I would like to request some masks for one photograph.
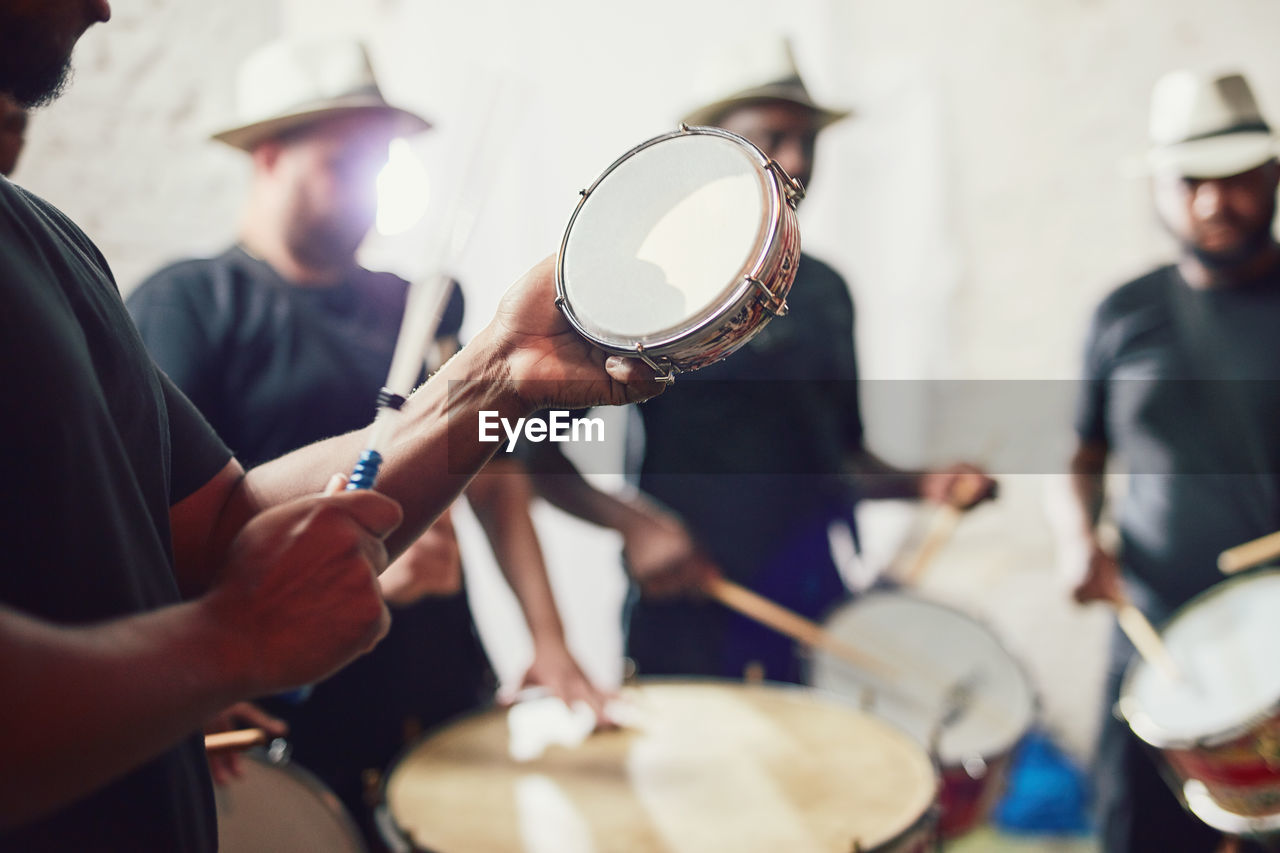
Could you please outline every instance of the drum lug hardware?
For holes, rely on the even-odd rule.
[[[292,748],[290,743],[285,738],[273,738],[266,747],[266,757],[268,762],[273,765],[280,765],[288,763],[291,757]]]
[[[555,307],[563,313],[566,311],[566,302],[565,298],[561,296],[557,296],[554,301]]]
[[[762,291],[768,299],[763,307],[775,317],[785,317],[789,312],[789,307],[785,299],[778,296],[760,281],[754,278],[748,277],[748,281]]]
[[[589,194],[589,190],[587,189],[582,189],[578,192],[580,196],[585,199],[585,197]]]
[[[1273,732],[1264,731],[1255,737],[1256,750],[1270,770],[1280,770],[1280,737]]]
[[[685,122],[680,122],[678,126],[679,132],[684,133],[688,133],[690,130],[690,126]]]
[[[989,768],[987,762],[980,756],[974,755],[968,757],[963,760],[962,765],[965,772],[970,778],[976,781],[983,779],[987,774]]]
[[[776,160],[770,158],[767,163],[767,168],[775,173],[781,184],[787,201],[794,209],[798,204],[805,196],[806,191],[802,183],[797,179],[789,175]]]
[[[667,359],[660,359],[664,363],[660,364],[648,355],[643,344],[636,344],[636,354],[641,360],[657,373],[654,380],[668,386],[675,382],[676,374],[681,371]]]

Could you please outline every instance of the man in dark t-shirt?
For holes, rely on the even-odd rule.
[[[846,282],[825,263],[803,254],[788,299],[789,311],[727,359],[680,378],[663,398],[638,408],[645,440],[637,495],[611,495],[592,488],[546,445],[535,476],[543,494],[566,510],[623,533],[626,565],[647,593],[638,597],[629,611],[627,649],[641,674],[691,674],[740,678],[748,668],[771,680],[803,682],[803,655],[789,639],[697,596],[664,596],[696,587],[706,573],[718,571],[810,619],[820,619],[848,594],[832,553],[832,536],[855,542],[852,511],[857,498],[931,498],[971,505],[989,496],[995,483],[967,464],[933,472],[900,470],[879,459],[864,445],[854,341],[854,308]],[[745,137],[802,183],[809,184],[818,132],[849,113],[817,105],[804,87],[786,42],[740,45],[714,69],[733,79],[709,81],[708,104],[683,117],[687,125],[717,125]]]
[[[318,440],[359,428],[369,421],[394,354],[410,285],[397,276],[360,267],[355,253],[373,222],[375,180],[393,136],[427,124],[369,94],[360,110],[352,109],[355,93],[378,91],[361,45],[343,37],[272,41],[242,63],[239,102],[255,106],[233,128],[214,136],[245,152],[254,166],[237,244],[214,258],[181,261],[158,271],[131,293],[126,303],[153,357],[247,465],[263,462]],[[381,580],[395,619],[381,646],[316,688],[305,701],[267,703],[289,723],[295,759],[331,786],[374,840],[366,801],[379,775],[412,736],[491,699],[493,691],[487,663],[476,636],[456,556],[443,566],[436,541],[452,530],[442,524],[391,567]],[[501,473],[491,470],[467,491],[529,624],[535,652],[525,681],[543,686],[570,702],[583,699],[602,712],[604,697],[589,683],[569,651],[529,516],[523,475],[504,459]],[[289,90],[270,108],[263,102],[277,76],[293,79],[318,68],[329,87],[324,93]],[[454,286],[436,340],[453,347],[462,321],[462,295]],[[336,88],[335,75],[351,70],[345,94]]]
[[[383,464],[379,489],[320,494],[335,472],[348,470],[364,444],[360,434],[341,435],[245,473],[191,405],[151,362],[126,313],[102,256],[79,230],[52,207],[0,178],[0,350],[3,354],[0,462],[13,481],[0,500],[0,685],[0,850],[171,853],[217,849],[209,781],[197,729],[202,721],[235,701],[318,681],[375,644],[389,623],[375,576],[443,510],[494,449],[476,436],[480,411],[493,409],[515,418],[545,407],[631,402],[660,389],[648,369],[629,361],[607,360],[576,337],[553,305],[553,269],[544,262],[509,292],[502,315],[405,404],[403,426]],[[76,40],[89,25],[110,15],[106,2],[0,0],[0,91],[29,106],[54,95]],[[448,395],[448,382],[467,380],[474,392],[464,400]],[[529,397],[527,378],[546,380]],[[509,377],[481,384],[477,377]]]
[[[1153,187],[1157,212],[1179,244],[1179,260],[1117,288],[1097,308],[1086,341],[1083,390],[1076,418],[1078,445],[1071,464],[1088,562],[1075,596],[1079,601],[1132,599],[1157,625],[1179,607],[1223,578],[1215,567],[1221,550],[1280,528],[1280,321],[1280,248],[1271,237],[1280,167],[1274,158],[1274,143],[1243,77],[1175,72],[1158,83],[1153,104]],[[1150,756],[1112,711],[1133,649],[1117,631],[1110,663],[1095,774],[1105,851],[1213,851],[1221,836],[1185,812],[1159,775]],[[1105,498],[1105,469],[1113,454],[1125,464],[1129,486],[1119,511],[1120,551],[1114,554],[1099,541],[1096,530]]]

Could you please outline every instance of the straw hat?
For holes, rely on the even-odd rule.
[[[250,150],[259,143],[324,118],[347,114],[365,113],[394,117],[397,135],[408,135],[428,129],[431,124],[413,113],[391,105],[382,97],[363,44],[344,38],[294,38],[274,41],[257,50],[242,63],[238,73],[236,95],[236,121],[233,127],[213,134],[211,138],[244,150]]]
[[[688,125],[712,125],[735,107],[763,101],[784,101],[810,108],[815,112],[819,130],[852,114],[850,110],[829,108],[818,104],[811,97],[799,73],[789,41],[775,37],[765,41],[738,44],[726,48],[707,65],[696,87],[703,105],[688,112],[681,120]]]
[[[1277,156],[1276,140],[1261,113],[1248,81],[1240,73],[1207,73],[1179,69],[1163,76],[1153,90],[1150,123],[1151,148],[1146,156],[1149,167],[1156,171],[1171,171],[1187,177],[1209,179],[1225,177],[1251,170]]]

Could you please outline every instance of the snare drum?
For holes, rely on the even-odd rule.
[[[215,789],[219,842],[221,853],[367,853],[367,849],[354,823],[335,794],[313,775],[296,764],[270,761],[259,751],[244,754],[240,763],[243,776]]]
[[[988,628],[966,615],[938,603],[898,592],[874,591],[836,610],[824,624],[827,630],[846,643],[885,663],[886,673],[867,671],[822,651],[815,651],[810,670],[811,683],[896,723],[934,753],[942,769],[940,834],[951,838],[968,831],[984,820],[1004,789],[1013,750],[1037,717],[1037,697],[1027,674]]]
[[[539,754],[528,752],[529,734],[511,730],[519,718],[503,710],[488,711],[457,722],[411,747],[386,776],[385,801],[400,833],[414,849],[443,853],[766,853],[851,853],[922,853],[930,848],[937,777],[928,756],[906,735],[882,721],[799,688],[690,681],[648,682],[623,692],[635,726],[595,733],[575,748],[552,744]]]
[[[1222,582],[1182,607],[1162,631],[1163,640],[1181,673],[1182,681],[1173,681],[1139,658],[1134,658],[1125,676],[1118,707],[1136,735],[1159,752],[1176,777],[1191,810],[1213,827],[1228,832],[1280,832],[1280,662],[1276,661],[1280,643],[1280,570],[1273,569]]]
[[[800,256],[800,237],[795,207],[804,189],[746,139],[718,128],[684,128],[648,141],[619,158],[586,190],[564,233],[557,266],[557,302],[576,331],[606,352],[642,358],[668,382],[678,373],[714,364],[742,346],[773,317],[783,315]]]

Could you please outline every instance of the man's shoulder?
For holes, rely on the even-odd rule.
[[[100,269],[103,274],[110,278],[109,266],[98,248],[74,222],[54,205],[26,189],[0,177],[0,218],[9,219],[11,228],[0,229],[0,234],[7,230],[13,230],[11,236],[21,240],[20,232],[26,230],[29,239],[34,236],[37,242],[51,239],[64,246],[71,246]]]
[[[234,274],[237,259],[232,248],[212,257],[190,257],[169,262],[148,276],[133,289],[126,301],[131,307],[156,299],[182,298],[188,300],[213,299],[217,288],[229,286],[229,282],[241,277]]]
[[[1095,313],[1097,320],[1109,320],[1119,318],[1137,311],[1148,309],[1164,300],[1173,282],[1171,274],[1172,266],[1166,265],[1152,270],[1128,281],[1111,290],[1100,302]]]
[[[140,283],[139,288],[182,282],[202,282],[214,279],[223,271],[232,266],[234,260],[231,249],[210,257],[190,257],[174,260],[164,264]]]

